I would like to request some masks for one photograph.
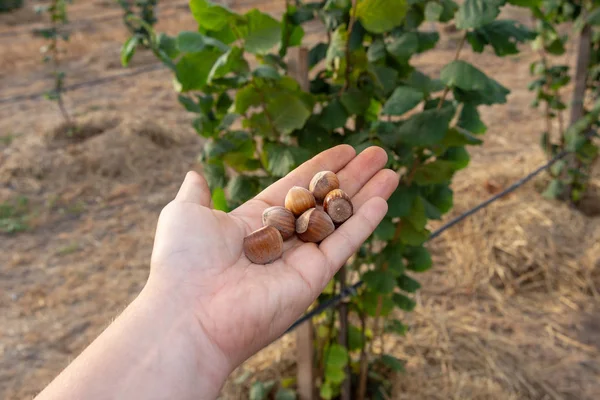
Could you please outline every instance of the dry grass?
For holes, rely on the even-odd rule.
[[[190,116],[178,106],[167,71],[156,71],[140,77],[68,93],[65,100],[82,129],[73,136],[62,127],[55,105],[41,100],[0,106],[0,202],[24,195],[31,201],[30,232],[0,239],[0,398],[15,399],[34,395],[75,356],[127,305],[140,289],[147,276],[154,225],[160,209],[173,197],[185,171],[197,167],[196,160],[201,144],[190,126]],[[544,184],[544,176],[445,233],[429,245],[434,257],[435,269],[418,277],[424,288],[417,296],[417,310],[404,317],[412,328],[406,337],[386,337],[386,349],[407,360],[407,373],[394,378],[394,399],[600,399],[600,260],[600,223],[597,215],[600,202],[600,171],[594,171],[594,187],[586,201],[587,216],[565,205],[543,200],[537,192]],[[532,95],[527,91],[528,65],[537,56],[525,47],[521,55],[501,60],[487,53],[475,55],[466,50],[462,55],[512,90],[508,104],[485,109],[482,116],[490,127],[483,146],[472,150],[472,164],[454,181],[455,207],[448,219],[466,210],[544,162],[536,142],[544,124],[537,111],[528,108]],[[69,84],[119,71],[119,46],[126,33],[117,22],[83,28],[73,35],[66,61]],[[49,87],[48,73],[39,63],[39,42],[25,35],[16,42],[0,38],[3,96],[34,92]],[[294,376],[294,337],[290,334],[253,357],[233,375],[238,377],[248,370],[252,375],[241,385],[230,379],[223,391],[223,399],[247,399],[247,389],[254,380]],[[457,38],[447,32],[438,49],[414,61],[433,76],[453,56]],[[105,1],[74,3],[72,20],[116,12]],[[179,8],[175,17],[162,20],[158,29],[173,32],[194,27],[190,15]],[[284,2],[234,3],[241,11],[255,4],[268,11],[280,13]],[[153,62],[151,55],[141,54],[135,65]],[[34,27],[23,16],[18,29]],[[507,17],[524,20],[523,15],[509,10]],[[318,30],[311,30],[310,41],[319,39]],[[567,52],[566,61],[573,62],[573,51]]]

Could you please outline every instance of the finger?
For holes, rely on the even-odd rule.
[[[363,151],[351,161],[337,174],[340,182],[340,188],[346,192],[351,198],[379,171],[384,167],[387,162],[388,157],[386,152],[380,147],[373,146],[368,148]]]
[[[174,201],[196,203],[206,207],[210,207],[211,197],[210,190],[204,177],[193,171],[189,171],[186,176]]]
[[[330,272],[331,276],[346,262],[349,257],[357,251],[362,244],[372,233],[387,213],[387,202],[383,199],[379,197],[374,197],[364,203],[358,212],[336,230],[321,243],[320,249],[328,261],[327,265],[331,268]]]
[[[389,198],[396,189],[399,183],[399,175],[392,170],[388,169],[378,171],[375,176],[370,179],[359,191],[352,199],[354,209],[358,209],[363,206],[364,203],[373,197],[380,197],[386,200]]]
[[[354,158],[356,154],[354,148],[348,145],[340,145],[331,149],[324,151],[301,165],[285,177],[273,184],[256,196],[256,199],[263,201],[271,205],[283,205],[285,197],[291,187],[296,186],[308,187],[310,181],[317,172],[327,170],[335,172],[339,171]]]

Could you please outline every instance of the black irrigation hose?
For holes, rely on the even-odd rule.
[[[77,83],[63,88],[62,92],[66,92],[76,90],[81,88],[94,86],[110,82],[124,78],[158,70],[164,68],[163,63],[156,63],[117,74],[88,81]],[[24,95],[20,95],[4,98],[0,98],[0,104],[32,100],[45,95],[47,91]]]
[[[464,213],[454,218],[442,226],[431,234],[426,241],[436,238],[447,230],[461,222],[465,219],[483,209],[497,200],[514,191],[522,186],[543,171],[551,167],[554,163],[563,158],[571,152],[564,150],[557,154],[550,160],[510,186]],[[345,298],[355,295],[359,287],[363,285],[364,281],[361,280],[343,290],[337,295],[327,300],[320,304],[314,309],[302,316],[287,329],[284,334],[291,332],[300,325],[325,311],[330,308],[333,308],[340,304]]]

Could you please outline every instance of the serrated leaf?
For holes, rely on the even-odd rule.
[[[245,14],[247,22],[247,34],[245,37],[245,50],[254,54],[262,54],[266,53],[279,43],[281,38],[281,24],[268,14],[263,13],[256,9],[254,9]]]
[[[405,63],[418,51],[419,47],[419,38],[416,32],[406,32],[390,41],[391,42],[386,43],[386,49],[388,53],[394,57],[397,61],[401,63]]]
[[[375,39],[371,44],[368,49],[367,54],[368,61],[372,63],[376,62],[382,59],[386,56],[386,51],[385,42],[381,39]]]
[[[408,8],[407,0],[363,0],[358,3],[356,10],[356,16],[361,22],[365,29],[373,33],[383,33],[392,29],[402,23]]]
[[[519,52],[516,44],[525,42],[535,38],[536,34],[523,25],[513,20],[496,20],[471,32],[469,32],[467,38],[472,46],[474,51],[481,53],[486,45],[491,45],[497,55],[501,57],[506,55],[515,54]]]
[[[176,38],[170,36],[164,33],[157,34],[157,45],[159,49],[167,55],[170,59],[174,59],[179,55],[179,51],[177,48],[177,42]]]
[[[456,17],[456,24],[457,28],[462,30],[478,28],[494,21],[500,12],[500,6],[503,5],[505,0],[465,0],[459,7]]]
[[[439,159],[441,159],[452,162],[455,170],[459,170],[464,168],[470,163],[470,158],[469,154],[464,147],[449,147],[446,151]]]
[[[506,102],[506,97],[510,91],[472,65],[462,60],[457,60],[450,63],[443,68],[440,74],[440,80],[450,87],[457,88],[465,92],[461,98],[461,92],[455,92],[456,99],[466,103],[469,102],[474,105],[479,104],[493,104]]]
[[[388,200],[388,209],[387,216],[391,218],[398,217],[404,217],[410,214],[414,202],[418,195],[418,189],[414,186],[407,187],[407,186],[400,184]]]
[[[249,108],[257,106],[261,104],[261,98],[259,93],[256,89],[254,85],[248,85],[237,91],[234,103],[234,107],[236,112],[240,114],[245,114]]]
[[[366,272],[362,275],[362,279],[369,288],[378,293],[385,294],[391,293],[394,289],[395,285],[394,276],[391,272],[387,271],[377,270],[371,270]]]
[[[203,171],[203,175],[207,181],[208,185],[211,190],[221,187],[221,188],[225,186],[226,178],[224,166],[221,160],[215,160],[217,161],[204,162],[202,163]]]
[[[403,256],[403,246],[396,243],[390,242],[381,253],[383,259],[383,263],[387,264],[388,271],[395,277],[399,276],[404,272],[405,268]]]
[[[398,293],[394,293],[392,296],[392,299],[395,305],[399,308],[405,311],[411,311],[415,308],[416,304],[413,300],[406,296],[402,294]]]
[[[418,230],[422,230],[425,226],[427,222],[427,218],[425,214],[425,208],[420,196],[417,196],[413,203],[410,214],[404,218],[404,221],[408,221],[414,228]]]
[[[242,204],[253,197],[259,192],[259,188],[258,183],[256,179],[252,177],[242,175],[238,175],[233,178],[229,181],[226,189],[233,204],[232,207],[234,208]]]
[[[202,90],[207,82],[211,70],[213,65],[220,56],[220,52],[210,49],[206,49],[200,52],[185,54],[179,61],[176,66],[176,74],[177,80],[181,86],[181,91],[183,92],[191,90]]]
[[[278,132],[285,134],[289,133],[297,129],[301,129],[304,125],[311,113],[304,102],[298,96],[288,92],[277,92],[272,95],[268,96],[266,106],[271,118],[272,123]]]
[[[384,66],[369,66],[370,70],[373,74],[379,87],[381,87],[386,95],[392,92],[393,89],[397,86],[396,82],[398,77],[398,72],[391,68]]]
[[[468,145],[479,145],[483,143],[481,140],[471,134],[471,133],[459,128],[450,128],[447,132],[442,142],[445,147],[461,146]]]
[[[408,77],[404,79],[404,83],[408,86],[412,87],[426,95],[439,91],[443,90],[445,86],[440,80],[436,79],[432,79],[423,73],[417,70],[413,70]]]
[[[256,77],[273,80],[279,80],[281,77],[276,68],[270,65],[264,64],[265,65],[260,65],[256,67],[252,74]]]
[[[444,10],[444,6],[436,1],[428,1],[425,7],[424,14],[426,21],[437,22],[440,18]]]
[[[409,276],[407,275],[401,275],[397,280],[397,284],[400,289],[406,292],[413,293],[420,289],[421,287],[420,283]]]
[[[431,256],[429,252],[425,247],[420,246],[418,247],[408,247],[405,252],[405,256],[407,263],[406,268],[416,272],[423,272],[429,270],[432,266],[432,261]]]
[[[269,142],[263,147],[263,156],[266,160],[267,171],[276,176],[285,176],[295,167],[296,163],[292,152],[289,147]]]
[[[389,319],[385,321],[385,331],[388,332],[395,333],[399,335],[405,335],[408,330],[407,326],[398,320],[393,319],[389,320]]]
[[[448,129],[450,122],[454,115],[454,107],[444,107],[441,109],[429,109],[412,116],[403,123],[397,130],[397,143],[407,144],[414,146],[431,146],[440,142],[444,137]]]
[[[566,187],[564,183],[558,179],[553,179],[550,183],[546,189],[542,194],[542,196],[548,199],[556,199],[561,197],[565,191]]]
[[[247,62],[244,58],[242,49],[237,47],[232,47],[218,58],[213,65],[209,74],[207,81],[210,83],[215,79],[223,77],[230,73],[243,74],[247,73],[250,70]]]
[[[139,36],[133,36],[128,38],[122,46],[121,51],[121,62],[122,66],[127,67],[134,54],[137,47],[139,43]]]
[[[456,164],[452,161],[442,160],[444,159],[438,159],[436,161],[419,166],[416,170],[413,176],[414,182],[420,185],[436,184],[445,183],[450,181],[455,171],[458,169]]]
[[[423,93],[420,91],[407,86],[400,86],[395,89],[391,96],[384,105],[382,110],[382,114],[391,115],[402,115],[417,106],[423,99]]]
[[[331,36],[331,41],[326,53],[326,59],[328,66],[332,63],[334,59],[338,57],[343,59],[345,56],[345,52],[346,44],[348,40],[348,36],[346,28],[345,24],[338,26]]]

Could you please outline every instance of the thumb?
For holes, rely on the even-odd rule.
[[[209,207],[211,200],[211,193],[205,178],[194,171],[189,171],[186,176],[182,185],[179,190],[175,199],[176,202],[186,202],[195,203],[205,207]]]

